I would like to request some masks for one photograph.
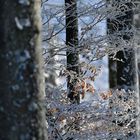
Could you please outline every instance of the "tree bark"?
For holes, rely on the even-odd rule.
[[[135,0],[134,2],[136,3],[136,8],[134,12],[134,25],[137,31],[135,35],[136,38],[133,39],[137,40],[137,43],[135,43],[138,47],[140,44],[140,40],[139,42],[140,36],[140,5],[139,0]],[[137,114],[140,114],[140,48],[138,48],[140,47],[136,48],[137,57],[136,59],[137,69],[136,73],[138,73],[137,78],[137,82],[138,80],[137,84],[137,88],[138,86],[137,91],[137,103],[138,101],[137,106]],[[140,118],[138,115],[137,122],[137,139],[140,139]]]
[[[123,48],[123,50],[118,51],[116,56],[117,60],[121,60],[122,61],[113,62],[113,60],[109,61],[109,72],[110,77],[108,78],[115,78],[115,80],[109,79],[110,83],[110,87],[116,89],[116,88],[121,89],[125,89],[126,91],[130,90],[134,90],[135,92],[134,96],[137,97],[137,72],[136,55],[135,46],[128,46],[128,48]],[[133,9],[133,5],[131,1],[130,2],[126,2],[122,5],[121,6],[118,0],[118,7],[120,8],[120,12],[124,13],[122,14],[124,15],[118,15],[120,16],[116,17],[116,20],[112,19],[108,19],[108,26],[109,34],[112,33],[112,34],[116,32],[121,32],[123,33],[119,35],[121,36],[115,36],[117,37],[115,38],[120,37],[125,41],[130,41],[132,40],[134,35],[133,32],[125,33],[125,30],[130,30],[132,29],[133,21],[133,15],[134,17]],[[112,68],[114,63],[116,63],[116,65],[115,69],[113,69],[115,72],[115,76],[113,77],[112,75],[114,74],[112,71]],[[123,5],[125,7],[129,10],[123,11]],[[118,47],[120,42],[117,42],[119,43],[115,46]],[[116,24],[114,27],[110,26],[114,24]],[[128,94],[127,100],[129,100],[129,96]],[[113,83],[110,82],[113,81]],[[112,104],[112,102],[109,103]],[[133,135],[135,135],[134,133]],[[137,100],[136,101],[137,103]],[[128,136],[129,138],[129,135]]]
[[[67,80],[68,96],[73,103],[80,103],[80,97],[79,93],[75,93],[74,88],[77,82],[77,78],[74,78],[79,75],[79,65],[78,67],[79,60],[79,56],[77,50],[76,52],[76,48],[78,45],[78,26],[77,9],[77,0],[65,0],[66,14],[66,44],[68,49],[67,50],[67,69],[68,71],[72,71],[76,73],[76,75],[72,80],[71,78],[73,77],[69,76],[68,76]]]
[[[133,90],[137,89],[136,88],[136,71],[135,54],[136,56],[135,51],[132,47],[131,49],[126,48],[122,51],[120,51],[117,53],[117,57],[118,59],[123,61],[124,62],[118,61],[117,62],[117,84],[118,88],[122,88],[128,90],[128,89]],[[124,16],[121,16],[117,19],[122,22],[123,20],[124,25],[119,24],[119,31],[122,31],[126,29],[131,29],[133,24],[133,18],[132,3],[130,2],[131,3],[127,2],[126,5],[130,10],[126,11]],[[133,33],[129,33],[122,36],[123,40],[131,40],[133,37]]]
[[[114,59],[113,61],[113,54],[111,54],[108,56],[108,60],[109,74],[109,87],[112,89],[116,89],[117,87],[117,63]],[[115,30],[114,26],[112,26],[113,24],[111,23],[116,22],[111,19],[107,19],[107,34],[113,34]],[[110,43],[109,45],[111,45]]]
[[[0,3],[0,57],[0,122],[0,139],[3,140],[47,140],[47,137],[45,125],[45,111],[43,106],[44,94],[44,79],[42,73],[41,53],[40,28],[40,14],[39,16],[40,8],[40,0],[24,0],[26,1],[18,0],[19,1],[11,0],[1,0]]]
[[[126,89],[126,90],[130,89],[131,90],[135,90],[136,86],[136,75],[135,70],[136,66],[135,59],[135,51],[133,48],[129,49],[128,48],[124,48],[123,50],[118,51],[116,57],[118,60],[122,60],[123,61],[118,61],[116,62],[109,58],[109,75],[110,87],[113,88]],[[128,41],[132,39],[133,37],[133,33],[125,34],[123,31],[127,29],[131,29],[133,22],[133,15],[132,6],[131,2],[127,2],[129,3],[125,3],[123,6],[125,5],[129,10],[125,12],[125,15],[121,15],[118,17],[116,17],[116,21],[111,19],[108,19],[108,28],[109,32],[107,33],[114,33],[120,31],[122,31],[123,35],[121,35],[122,39],[124,40],[128,40]],[[114,24],[116,24],[116,26],[111,26]],[[119,7],[119,2],[118,5]],[[116,28],[117,26],[117,30]],[[114,66],[115,64],[115,68]],[[121,8],[120,9],[121,11]]]

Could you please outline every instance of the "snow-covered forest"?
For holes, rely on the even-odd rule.
[[[12,1],[0,0],[0,7],[0,71],[0,140],[140,140],[140,0],[22,0]]]

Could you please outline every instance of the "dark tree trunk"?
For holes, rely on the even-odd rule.
[[[118,59],[123,61],[124,62],[118,61],[117,62],[117,84],[118,88],[122,89],[126,89],[126,90],[130,89],[131,90],[135,90],[136,88],[136,70],[135,55],[135,51],[132,47],[131,49],[126,48],[122,51],[120,51],[117,53],[117,57]],[[124,16],[121,16],[117,19],[122,22],[121,23],[123,22],[124,25],[120,24],[119,27],[119,31],[122,31],[126,29],[131,29],[133,24],[133,18],[132,3],[126,3],[126,5],[130,10],[126,11]],[[122,38],[125,40],[131,40],[133,37],[133,33],[124,33],[124,35],[122,35]]]
[[[78,67],[79,60],[79,56],[77,50],[76,52],[76,48],[78,45],[78,26],[77,9],[77,0],[65,0],[66,14],[66,44],[68,49],[67,50],[67,69],[68,71],[72,71],[76,73],[76,75],[79,75],[79,65]],[[68,81],[67,85],[68,91],[68,96],[73,103],[79,103],[80,101],[80,97],[79,93],[75,93],[74,88],[77,82],[77,80],[78,79],[74,78],[71,80],[72,77],[70,76],[68,76]],[[71,49],[72,48],[74,49]]]
[[[117,52],[116,58],[122,61],[116,61],[112,60],[109,56],[109,74],[110,88],[114,88],[135,90],[136,86],[136,74],[135,67],[136,69],[135,56],[135,51],[133,48],[129,49],[128,48],[124,48],[124,49]],[[133,34],[131,33],[124,33],[123,30],[130,29],[131,29],[133,23],[133,19],[132,4],[130,3],[125,3],[126,7],[128,7],[129,10],[125,12],[125,15],[121,15],[118,17],[116,17],[116,20],[108,19],[107,25],[108,27],[108,34],[111,34],[120,31],[122,31],[123,34],[121,35],[122,39],[128,41],[132,39],[133,38]],[[119,7],[119,2],[118,5]],[[116,26],[111,26],[114,25]]]
[[[44,91],[44,80],[42,74],[41,52],[40,39],[40,25],[41,25],[39,17],[40,5],[40,0],[29,0],[25,1],[19,0],[18,1],[12,0],[1,0],[0,3],[0,140],[47,140],[46,130],[45,125],[45,112],[43,107]]]
[[[112,89],[116,89],[117,87],[117,62],[114,60],[113,55],[114,54],[110,54],[108,57],[108,61],[109,73],[109,87]],[[112,26],[113,24],[111,23],[116,22],[110,19],[107,19],[107,34],[113,34],[115,30],[114,26]],[[111,45],[110,43],[109,45]]]
[[[135,0],[136,6],[136,8],[134,12],[134,25],[137,31],[135,35],[136,39],[137,40],[138,40],[136,45],[140,46],[138,45],[140,45],[140,4],[138,0]],[[137,82],[138,80],[137,87],[138,85],[137,92],[137,102],[138,100],[137,109],[137,114],[140,114],[140,48],[138,47],[136,51],[137,51],[137,60],[136,58],[137,66],[137,70],[136,72],[138,73],[137,78],[138,79]],[[138,134],[138,139],[140,139],[140,117],[138,117],[137,120],[137,131],[138,129],[137,136]]]
[[[121,60],[120,61],[112,62],[114,61],[109,59],[109,78],[116,78],[114,79],[109,79],[110,83],[110,87],[116,89],[116,88],[121,89],[130,90],[134,90],[135,92],[134,96],[136,97],[137,95],[137,72],[136,67],[137,69],[136,62],[136,52],[134,46],[131,45],[131,47],[129,46],[126,47],[122,50],[118,51],[116,56],[117,60]],[[115,38],[116,40],[119,36],[120,37],[125,41],[130,41],[132,40],[134,35],[133,32],[129,32],[129,33],[125,30],[131,30],[132,28],[133,22],[133,18],[134,14],[133,11],[132,2],[125,2],[125,0],[123,5],[120,5],[121,2],[118,0],[117,6],[120,8],[123,15],[119,15],[116,19],[108,19],[108,34],[112,34],[117,32],[121,32],[121,34]],[[115,47],[119,47],[119,45],[123,45],[118,42]],[[126,11],[123,11],[124,7],[128,7]],[[113,67],[114,63],[116,64],[116,67]],[[116,68],[112,71],[112,67],[114,68]],[[129,94],[127,99],[128,101],[129,99]],[[114,102],[110,102],[111,105]],[[129,134],[128,135],[128,137],[131,137]],[[112,72],[114,71],[115,71],[114,73]],[[134,132],[133,135],[135,135]],[[111,26],[114,25],[116,26]],[[114,75],[115,72],[115,77]],[[126,125],[125,123],[124,125]],[[112,82],[114,83],[111,83]],[[136,128],[136,125],[135,126]]]

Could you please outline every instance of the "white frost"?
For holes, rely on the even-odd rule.
[[[28,18],[22,19],[17,18],[19,17],[15,17],[15,19],[16,25],[19,30],[23,30],[24,27],[30,27],[31,25],[31,23],[29,19]]]
[[[19,19],[16,17],[15,18],[16,25],[18,29],[23,30],[23,27],[20,23]]]
[[[29,50],[24,50],[23,52],[17,51],[15,52],[16,56],[17,62],[24,62],[32,57],[30,55],[28,51]]]
[[[16,91],[20,89],[19,85],[13,85],[12,88],[15,92]]]
[[[30,4],[29,0],[19,0],[19,4],[25,5],[26,6],[30,5]]]
[[[37,103],[33,102],[29,105],[28,111],[29,110],[30,111],[34,111],[38,109],[38,107]]]
[[[28,50],[24,50],[25,55],[27,59],[31,58],[31,57]]]

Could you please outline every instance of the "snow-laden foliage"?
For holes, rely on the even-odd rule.
[[[59,140],[71,140],[69,139],[78,140],[84,140],[89,139],[87,140],[98,139],[96,140],[105,139],[109,140],[116,139],[120,139],[122,140],[129,139],[131,135],[131,139],[135,139],[136,137],[136,121],[138,117],[139,114],[137,114],[136,109],[136,100],[134,94],[134,92],[129,91],[127,92],[123,90],[119,90],[104,92],[96,92],[92,100],[83,102],[78,105],[72,104],[70,103],[68,98],[67,97],[66,91],[59,91],[58,89],[54,89],[54,92],[51,93],[51,97],[46,97],[47,99],[46,106],[47,110],[47,114],[46,115],[48,123],[49,139],[52,140],[58,139]]]
[[[105,56],[111,54],[111,58],[115,61],[119,61],[123,63],[123,60],[117,59],[116,55],[119,50],[124,51],[133,49],[137,50],[139,38],[137,37],[138,31],[133,24],[129,25],[123,20],[121,22],[119,18],[125,16],[127,12],[131,11],[133,6],[133,11],[138,10],[137,3],[130,2],[132,7],[127,5],[128,1],[120,0],[112,0],[106,2],[106,0],[90,1],[77,1],[78,5],[77,10],[79,22],[79,43],[78,47],[67,47],[65,43],[65,31],[66,27],[65,22],[65,7],[63,2],[57,3],[47,1],[42,1],[42,18],[43,28],[42,32],[43,46],[43,54],[45,61],[46,93],[46,109],[47,111],[46,116],[48,123],[48,130],[49,140],[94,140],[112,140],[121,139],[136,140],[137,118],[139,117],[139,113],[137,110],[137,102],[138,98],[136,96],[135,91],[123,90],[117,90],[99,91],[94,88],[94,83],[102,70],[102,67],[95,64],[94,62],[101,59]],[[80,104],[72,104],[67,96],[66,83],[66,77],[68,76],[78,81],[75,85],[75,94],[80,93],[81,97],[81,101]],[[73,52],[78,52],[80,57],[80,62],[77,64],[81,70],[79,75],[72,71],[68,71],[66,68],[66,51]],[[104,27],[106,30],[106,19],[111,19],[111,25],[115,32],[112,32],[108,30],[105,33]],[[88,93],[91,93],[90,100],[83,100]],[[128,36],[129,40],[124,39],[124,36]],[[122,25],[122,29],[118,30],[120,25]]]

